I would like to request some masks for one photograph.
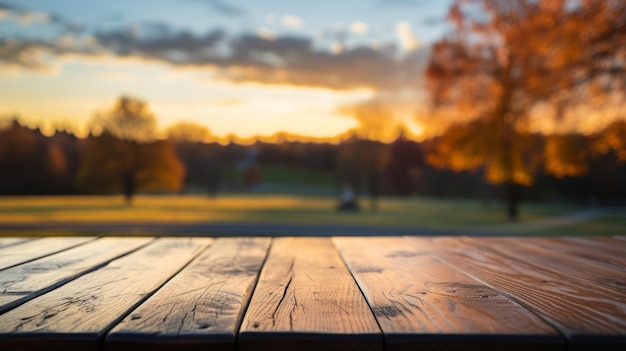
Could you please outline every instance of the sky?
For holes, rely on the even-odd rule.
[[[162,129],[184,120],[208,127],[215,136],[235,135],[244,138],[285,132],[315,138],[331,138],[350,130],[370,128],[368,133],[378,139],[390,139],[402,124],[416,137],[428,133],[419,117],[425,103],[423,69],[428,58],[430,44],[442,37],[449,27],[445,20],[451,0],[320,0],[316,1],[190,0],[120,0],[98,1],[70,0],[0,0],[0,118],[18,116],[24,123],[47,130],[64,125],[85,134],[88,123],[98,111],[105,111],[123,94],[147,101]],[[362,111],[372,106],[384,106],[385,113],[374,117]]]

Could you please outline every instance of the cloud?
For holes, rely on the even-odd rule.
[[[102,30],[94,32],[87,41],[84,35],[65,35],[53,41],[33,40],[18,38],[0,40],[0,62],[28,69],[43,69],[52,65],[57,57],[73,54],[79,55],[132,57],[184,67],[210,68],[218,78],[231,81],[283,85],[313,86],[339,90],[365,88],[376,90],[390,90],[419,86],[424,65],[426,60],[422,50],[411,51],[399,57],[393,44],[381,45],[376,47],[364,46],[347,48],[338,43],[332,49],[316,46],[313,39],[308,37],[281,36],[277,34],[262,31],[256,34],[229,35],[220,29],[200,34],[184,31],[177,31],[163,25],[152,24],[148,26],[131,26],[114,30]]]
[[[368,29],[368,25],[366,23],[359,21],[355,22],[352,22],[349,27],[351,32],[355,34],[363,34],[367,33]]]
[[[333,54],[338,54],[342,52],[344,48],[344,45],[340,42],[339,42],[335,41],[337,42],[333,42],[330,49]]]
[[[433,2],[430,0],[380,0],[376,3],[380,6],[389,7],[401,6],[403,7],[410,6],[428,6],[430,2]]]
[[[13,5],[2,2],[0,2],[0,18],[9,18],[13,19],[19,23],[23,25],[29,25],[35,23],[46,23],[50,20],[50,16],[46,13],[40,12],[29,11]]]
[[[28,26],[36,23],[51,24],[60,27],[63,31],[70,32],[79,32],[83,30],[83,27],[65,19],[63,17],[53,13],[48,13],[44,12],[27,10],[27,9],[2,2],[0,2],[0,20],[7,18],[13,19],[22,25]]]
[[[259,27],[256,32],[258,36],[265,39],[272,40],[276,38],[277,37],[275,33],[271,30],[267,28],[263,27]]]
[[[18,9],[14,6],[3,2],[0,2],[0,10],[7,12],[11,12],[16,10]]]
[[[376,90],[392,90],[421,84],[420,78],[425,60],[423,55],[410,55],[398,61],[392,53],[367,47],[358,47],[341,51],[335,54],[328,52],[314,49],[310,40],[302,38],[278,38],[271,42],[267,42],[261,38],[253,37],[248,37],[236,45],[235,53],[228,61],[241,63],[225,74],[231,79],[241,81],[253,81],[271,84],[286,84],[325,87],[335,89],[370,88]],[[279,64],[270,69],[256,59],[260,53],[277,57]],[[244,66],[248,69],[239,69]]]
[[[368,88],[377,89],[394,89],[401,86],[412,86],[418,82],[426,59],[420,54],[408,55],[399,61],[389,46],[378,49],[367,47],[360,47],[338,50],[334,53],[315,48],[311,39],[303,37],[253,35],[247,34],[231,37],[220,31],[215,31],[197,36],[187,32],[171,33],[166,36],[149,38],[142,37],[134,31],[128,29],[111,32],[96,33],[95,37],[100,46],[111,51],[120,56],[134,56],[162,61],[175,65],[198,66],[211,66],[219,68],[219,74],[222,78],[237,81],[249,81],[270,84],[285,84],[328,87],[334,89]]]
[[[299,28],[303,26],[304,24],[303,20],[298,17],[294,15],[288,14],[281,16],[281,22],[285,27],[294,28]]]
[[[42,12],[24,12],[18,17],[18,21],[24,25],[28,25],[36,23],[48,23],[51,17],[47,14]]]
[[[403,21],[398,21],[395,26],[395,30],[396,36],[401,47],[406,51],[410,51],[416,49],[419,45],[419,40],[414,36],[412,32],[410,23]]]
[[[50,23],[60,26],[65,32],[78,33],[84,32],[85,29],[84,26],[68,20],[56,14],[52,13],[53,14],[48,14]]]
[[[64,43],[51,42],[35,39],[22,39],[18,40],[14,39],[0,38],[0,62],[12,66],[33,70],[43,70],[50,69],[53,61],[60,57],[71,54],[91,55],[95,53],[93,50],[80,46],[68,48]]]
[[[422,24],[428,26],[434,26],[444,24],[446,21],[445,17],[437,17],[431,16],[433,17],[428,17],[422,20]]]
[[[119,56],[136,56],[144,58],[161,60],[176,64],[199,62],[203,60],[209,60],[217,56],[216,45],[224,36],[223,32],[218,30],[207,33],[201,36],[197,36],[189,32],[185,31],[173,33],[166,29],[161,30],[159,35],[148,37],[141,37],[137,30],[129,28],[112,31],[100,31],[95,33],[94,37],[99,44],[105,49]]]
[[[247,15],[247,10],[240,8],[228,3],[221,0],[193,0],[191,1],[201,2],[209,5],[212,10],[223,15],[234,17],[242,17]]]

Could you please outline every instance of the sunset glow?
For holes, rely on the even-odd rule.
[[[341,196],[336,211],[362,211],[359,198],[369,195],[369,211],[376,214],[382,196],[479,197],[483,202],[496,197],[506,197],[506,217],[516,221],[520,200],[572,199],[592,207],[625,204],[626,135],[626,0],[336,0],[302,1],[272,0],[115,0],[100,2],[77,0],[0,0],[0,170],[0,195],[123,195],[124,205],[131,206],[137,194],[224,194],[247,193]]]
[[[208,127],[214,140],[275,140],[277,132],[307,140],[338,141],[346,134],[356,131],[367,137],[365,122],[347,112],[353,107],[375,101],[389,110],[387,128],[371,138],[388,141],[395,137],[401,125],[415,138],[423,137],[425,126],[415,117],[424,104],[421,72],[427,59],[428,45],[443,33],[448,2],[374,1],[316,2],[314,7],[282,1],[269,1],[258,4],[252,1],[186,1],[160,0],[149,3],[113,1],[87,5],[79,1],[55,1],[30,0],[18,2],[0,1],[0,118],[7,119],[17,116],[21,122],[49,134],[56,129],[69,129],[81,136],[88,134],[88,126],[95,113],[107,109],[122,93],[147,101],[162,130],[180,121],[192,122]]]

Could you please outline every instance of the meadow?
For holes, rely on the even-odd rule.
[[[213,198],[202,195],[140,195],[135,198],[132,206],[126,206],[120,196],[0,197],[0,231],[0,235],[28,235],[28,233],[6,228],[32,224],[86,224],[127,225],[141,223],[156,225],[183,225],[207,223],[280,223],[295,224],[304,226],[321,224],[371,226],[414,229],[418,231],[463,231],[484,233],[544,235],[626,235],[626,213],[622,211],[601,211],[589,217],[587,209],[569,205],[522,203],[520,219],[515,222],[507,222],[501,202],[486,203],[476,200],[448,199],[416,197],[412,198],[381,197],[378,211],[370,212],[366,198],[361,199],[362,210],[357,212],[340,212],[336,210],[338,199],[332,196],[285,195],[275,194],[227,194]],[[584,213],[586,217],[582,218],[578,213]]]

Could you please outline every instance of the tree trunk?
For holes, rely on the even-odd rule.
[[[370,207],[370,212],[378,212],[379,190],[379,179],[378,174],[375,170],[371,170],[369,174],[369,185]]]
[[[515,221],[518,216],[518,185],[512,181],[508,181],[507,184],[507,213],[509,221]]]
[[[128,206],[132,205],[132,200],[134,195],[136,191],[136,184],[134,174],[131,172],[127,173],[125,173],[122,178],[122,183],[124,198],[125,196],[125,201]]]

